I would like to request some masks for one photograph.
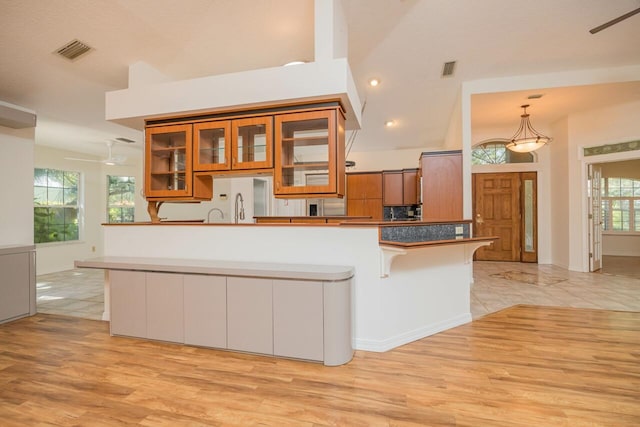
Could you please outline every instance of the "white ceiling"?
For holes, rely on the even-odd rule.
[[[99,155],[105,153],[104,143],[116,137],[135,139],[137,148],[142,146],[142,132],[104,121],[104,92],[127,87],[128,66],[141,60],[177,80],[281,65],[294,59],[313,60],[313,0],[0,0],[0,100],[37,111],[36,143]],[[640,0],[482,0],[342,0],[349,29],[349,60],[361,98],[366,101],[362,127],[352,151],[442,146],[462,82],[490,78],[635,65],[640,64],[640,14],[592,36],[587,30],[640,6]],[[531,92],[544,93],[544,97],[530,102],[533,125],[553,121],[573,111],[640,99],[640,82],[621,84],[475,95],[472,101],[472,126],[517,126],[522,105]],[[54,51],[75,38],[95,48],[89,54],[72,62],[54,55]],[[441,79],[443,62],[457,60],[455,76]],[[365,84],[373,76],[383,82],[375,90]],[[392,118],[398,125],[387,130],[383,123]],[[114,147],[115,154],[130,147]]]

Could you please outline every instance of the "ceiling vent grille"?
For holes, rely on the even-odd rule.
[[[455,70],[456,61],[451,61],[449,62],[445,62],[443,68],[442,73],[442,77],[449,77],[453,75]]]
[[[136,141],[123,137],[118,137],[114,139],[118,140],[117,141],[129,144],[133,143]]]
[[[56,50],[56,53],[70,60],[74,60],[93,49],[86,44],[76,39],[68,43],[64,46]]]

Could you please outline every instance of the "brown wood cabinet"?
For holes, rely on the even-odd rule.
[[[273,142],[273,119],[269,116],[263,116],[232,120],[232,169],[263,169],[273,167],[273,156],[272,152]]]
[[[418,189],[419,183],[419,179],[418,169],[403,169],[403,205],[415,205],[419,203],[419,193]]]
[[[422,178],[422,219],[426,221],[449,220],[462,219],[463,215],[462,161],[462,153],[459,149],[454,151],[446,151],[422,153],[420,161]]]
[[[271,116],[263,116],[226,120],[220,120],[194,123],[193,148],[193,171],[220,171],[258,169],[267,169],[273,167],[273,157],[272,153],[273,141],[273,120]]]
[[[383,206],[396,206],[403,205],[403,185],[403,174],[401,170],[399,171],[383,171]]]
[[[338,101],[328,101],[321,104],[274,106],[264,109],[205,113],[195,116],[148,120],[146,128],[145,195],[157,216],[158,202],[177,201],[210,200],[212,196],[212,176],[274,174],[274,196],[283,198],[342,197],[345,193],[345,113]],[[307,185],[307,174],[326,176],[326,182]],[[274,131],[277,143],[274,149]]]
[[[381,220],[383,216],[383,177],[381,172],[365,172],[361,173],[351,173],[347,174],[347,216],[369,216],[374,220]]]
[[[418,203],[417,191],[418,169],[405,169],[394,171],[383,171],[383,206],[403,206],[414,205]]]
[[[275,122],[274,195],[279,196],[305,196],[321,197],[325,195],[329,197],[343,196],[345,192],[345,177],[344,113],[338,105],[329,109],[275,115]],[[320,184],[308,185],[306,177],[308,173],[314,174],[326,173],[327,177],[326,182]]]
[[[212,185],[210,177],[199,177],[194,179],[192,164],[192,124],[180,124],[155,127],[146,129],[145,176],[145,194],[148,199],[170,199],[175,198],[182,199],[209,200],[212,196]]]
[[[218,121],[199,123],[194,124],[193,167],[194,171],[204,171],[227,170],[231,169],[231,120],[221,120]]]

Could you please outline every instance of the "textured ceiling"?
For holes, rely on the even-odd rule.
[[[281,65],[294,59],[313,60],[313,0],[0,0],[0,99],[38,112],[37,143],[90,153],[103,154],[105,141],[121,136],[135,140],[140,148],[142,133],[104,121],[104,92],[127,87],[127,66],[142,60],[174,79],[184,79]],[[361,98],[368,103],[353,151],[442,146],[463,81],[622,66],[640,64],[640,14],[592,36],[587,30],[640,6],[640,0],[482,0],[342,0],[349,29],[349,59]],[[534,124],[598,105],[639,100],[637,84],[547,90],[531,111]],[[477,95],[472,102],[473,126],[516,126],[525,92]],[[87,55],[73,62],[58,57],[51,52],[76,38],[96,48]],[[458,60],[455,76],[443,79],[440,75],[444,61]],[[374,90],[365,84],[371,76],[381,78],[382,84]],[[386,130],[383,123],[393,118],[398,127]]]

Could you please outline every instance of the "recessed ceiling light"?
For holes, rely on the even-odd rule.
[[[385,127],[391,127],[395,126],[396,122],[393,120],[389,120],[385,122]]]
[[[379,85],[380,84],[380,80],[375,78],[373,78],[369,80],[369,85],[373,87],[375,87]]]
[[[290,62],[286,63],[282,66],[288,67],[286,66],[298,65],[306,63],[305,61],[292,61]]]

